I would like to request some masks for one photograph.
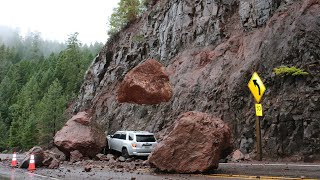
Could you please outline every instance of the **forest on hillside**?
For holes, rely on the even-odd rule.
[[[0,151],[6,150],[12,148],[25,150],[37,145],[44,147],[51,147],[54,135],[62,127],[66,120],[66,110],[72,103],[77,96],[86,70],[93,59],[103,46],[102,42],[89,45],[82,45],[77,37],[78,33],[70,34],[65,43],[61,43],[54,41],[44,40],[39,32],[28,32],[23,38],[18,31],[7,27],[0,26],[0,129],[3,133],[0,134]],[[111,38],[116,36],[119,31],[135,21],[149,8],[158,0],[120,0],[118,7],[114,9],[112,14],[108,21],[109,27],[108,34]]]
[[[74,33],[69,36],[65,43],[61,43],[53,41],[43,40],[40,33],[36,32],[30,32],[23,38],[18,31],[5,27],[0,27],[0,132],[0,151],[11,148],[22,149],[27,149],[35,145],[40,145],[47,148],[52,142],[52,138],[58,130],[62,127],[66,120],[65,111],[69,104],[76,97],[83,79],[83,76],[89,65],[103,45],[102,43],[97,43],[89,45],[82,45],[77,38],[78,33]]]

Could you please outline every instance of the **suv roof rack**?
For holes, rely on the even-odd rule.
[[[127,133],[125,132],[134,133],[152,133],[148,131],[136,131],[128,130],[126,131],[117,131],[114,133]]]

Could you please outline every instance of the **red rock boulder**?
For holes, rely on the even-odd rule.
[[[70,162],[75,163],[73,162],[81,161],[83,159],[83,155],[77,150],[70,152]]]
[[[173,92],[172,88],[170,84],[168,75],[164,67],[160,63],[153,59],[150,59],[145,62],[134,68],[128,72],[119,88],[117,98],[120,103],[128,102],[126,103],[145,104],[158,104],[162,102],[167,102],[171,99]]]
[[[45,158],[45,154],[43,149],[41,147],[37,146],[36,146],[32,148],[26,153],[26,155],[22,161],[22,162],[19,166],[19,168],[28,168],[31,155],[32,154],[34,154],[35,163],[36,167],[40,167],[44,165],[43,164],[42,162],[43,162]]]
[[[65,154],[67,158],[70,158],[70,152],[77,150],[84,156],[93,158],[105,147],[106,143],[106,138],[104,132],[99,128],[97,123],[85,112],[80,112],[71,118],[60,131],[57,132],[54,138],[54,143],[58,148],[60,150]]]
[[[37,167],[45,166],[51,169],[53,169],[58,168],[60,163],[59,156],[59,155],[50,151],[49,150],[45,151],[40,147],[38,146],[34,146],[36,147],[31,148],[26,154],[25,158],[24,158],[19,166],[19,168],[28,168],[30,160],[31,154],[34,154],[36,168]]]
[[[42,162],[44,166],[48,167],[50,169],[54,169],[58,168],[60,164],[60,159],[59,161],[60,155],[54,153],[54,152],[46,150],[47,151],[44,151],[45,158],[44,159]]]
[[[171,126],[172,129],[157,146],[154,151],[149,157],[149,161],[150,165],[157,168],[162,171],[182,173],[186,173],[205,172],[217,168],[220,158],[223,158],[232,152],[232,140],[230,127],[220,119],[204,113],[196,112],[188,112],[181,115],[177,121]]]

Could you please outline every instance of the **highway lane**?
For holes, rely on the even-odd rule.
[[[84,172],[82,166],[78,166],[70,165],[67,163],[54,170],[42,168],[37,168],[36,173],[29,173],[24,169],[10,169],[10,160],[3,161],[3,159],[11,159],[13,155],[0,155],[2,162],[0,162],[0,179],[111,179],[133,179],[131,178],[152,180],[153,179],[175,179],[179,180],[184,179],[192,179],[196,180],[211,179],[281,179],[285,180],[310,179],[320,179],[320,164],[312,163],[282,163],[260,162],[225,163],[220,163],[218,169],[206,174],[168,174],[155,172],[154,169],[139,169],[133,172],[116,172],[109,169],[93,168],[91,172]],[[24,155],[17,155],[19,162],[23,159]]]
[[[0,154],[0,159],[3,160],[10,159],[11,160],[13,156],[12,154]],[[24,154],[16,154],[17,156],[16,155],[18,162],[20,161],[21,163],[21,159],[22,161],[25,156]]]
[[[320,179],[320,164],[314,163],[288,163],[266,162],[243,162],[241,163],[220,163],[218,168],[215,172],[215,174],[223,174],[228,176],[235,175],[232,177],[237,177],[238,174],[240,179],[246,179],[244,178],[266,179],[268,177],[267,179],[308,179],[306,178],[315,179]]]

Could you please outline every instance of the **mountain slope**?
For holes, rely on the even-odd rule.
[[[105,128],[106,134],[121,129],[146,130],[157,132],[172,124],[179,114],[189,111],[197,111],[206,112],[220,117],[230,125],[235,139],[234,145],[246,153],[253,152],[255,139],[254,128],[255,115],[254,110],[254,101],[247,87],[248,82],[253,72],[257,71],[265,84],[267,89],[262,102],[265,115],[262,120],[263,151],[269,157],[273,157],[298,155],[306,161],[320,158],[320,82],[319,72],[320,56],[320,2],[316,0],[294,1],[264,0],[226,0],[222,1],[206,0],[176,0],[172,1],[161,0],[139,20],[122,31],[118,35],[108,42],[93,62],[86,74],[84,83],[81,88],[79,98],[74,107],[74,111],[91,110],[94,118]],[[128,71],[148,58],[156,59],[165,66],[170,75],[170,81],[174,88],[174,95],[170,102],[151,106],[143,106],[128,104],[120,104],[116,101],[117,91],[121,82]],[[300,77],[288,76],[284,77],[276,76],[272,73],[272,69],[282,65],[295,66],[307,71],[311,74],[306,77]]]

